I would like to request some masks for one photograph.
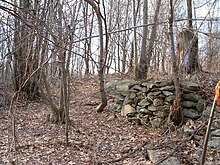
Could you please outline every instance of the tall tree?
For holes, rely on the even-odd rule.
[[[171,50],[172,68],[173,76],[175,88],[175,100],[173,104],[173,106],[171,106],[169,117],[170,121],[174,123],[175,125],[179,125],[182,121],[182,116],[180,100],[181,98],[180,88],[179,79],[178,71],[176,63],[175,47],[174,43],[173,30],[173,18],[174,20],[173,13],[173,2],[174,1],[170,0],[170,11],[169,26],[170,40],[171,46]]]
[[[98,20],[99,30],[99,35],[100,45],[99,64],[98,73],[100,85],[101,103],[99,105],[96,109],[97,112],[99,112],[103,111],[107,104],[107,100],[105,91],[104,86],[104,69],[105,63],[104,47],[103,30],[102,20],[103,18],[100,11],[99,7],[94,1],[90,0],[83,0],[85,1],[91,5],[95,12]]]
[[[136,72],[136,79],[146,79],[147,77],[148,70],[150,66],[150,62],[153,52],[154,42],[156,35],[157,22],[159,14],[159,12],[161,4],[161,0],[157,0],[156,5],[156,9],[154,14],[153,23],[152,30],[150,36],[150,40],[147,49],[146,54],[141,54],[140,58]]]
[[[148,31],[148,25],[147,27],[148,21],[148,0],[144,0],[143,11],[143,23],[145,26],[143,28],[143,33],[142,31],[143,36],[142,37],[141,52],[140,57],[142,58],[139,60],[145,60],[144,56],[145,58],[146,56],[146,50]],[[136,75],[137,80],[139,78],[140,78],[141,75]],[[139,74],[139,71],[137,71],[137,74]]]
[[[179,39],[177,47],[178,51],[179,65],[180,65],[179,68],[181,68],[182,72],[187,72],[185,73],[190,74],[198,70],[199,70],[198,55],[198,38],[196,32],[194,32],[192,22],[192,2],[191,0],[187,0],[187,29],[184,29],[179,35]]]
[[[30,11],[32,11],[32,6],[31,1],[27,0],[20,0],[18,5],[16,0],[15,1],[15,6],[19,6],[19,9],[15,8],[21,16],[23,21],[19,20],[15,17],[15,22],[14,24],[16,31],[14,31],[14,57],[13,66],[14,76],[13,74],[14,86],[15,90],[20,92],[26,99],[32,99],[39,94],[39,90],[37,84],[37,82],[39,78],[39,74],[35,73],[36,74],[32,74],[38,67],[39,62],[38,64],[39,59],[37,54],[32,53],[36,50],[33,50],[33,42],[35,37],[35,33],[33,33],[33,30],[24,22],[30,22],[28,21],[32,20]]]

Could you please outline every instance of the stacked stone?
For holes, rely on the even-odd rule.
[[[126,116],[131,123],[138,124],[148,125],[155,128],[159,127],[165,124],[167,120],[170,110],[172,104],[175,99],[175,90],[173,80],[166,80],[154,82],[138,82],[130,80],[122,80],[118,81],[113,85],[115,90],[114,97],[111,104],[111,108],[115,109],[116,111],[120,111],[122,116]],[[200,91],[199,85],[191,82],[181,82],[181,109],[183,113],[185,119],[198,119],[201,115],[205,107],[205,102],[202,98]]]

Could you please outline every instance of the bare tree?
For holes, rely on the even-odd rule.
[[[146,79],[147,77],[148,70],[150,65],[150,61],[152,56],[154,44],[154,40],[156,36],[157,20],[158,20],[160,5],[161,7],[161,0],[157,0],[155,13],[154,16],[154,20],[153,18],[154,25],[152,27],[151,36],[150,34],[150,39],[147,49],[146,54],[141,54],[136,74],[136,79]]]
[[[198,55],[198,38],[196,33],[194,33],[192,22],[192,2],[191,0],[187,0],[187,29],[184,29],[179,35],[179,39],[177,47],[178,51],[179,67],[184,72],[186,71],[187,74],[190,74],[198,70],[199,70]]]
[[[99,63],[99,67],[98,72],[100,84],[99,84],[100,86],[101,102],[97,108],[96,109],[97,112],[101,112],[105,108],[107,104],[107,100],[106,95],[104,88],[104,65],[105,67],[104,61],[105,63],[104,47],[103,30],[102,20],[103,18],[100,11],[98,6],[94,1],[90,0],[83,0],[85,1],[91,5],[95,12],[98,20],[99,28],[99,32],[100,46]]]
[[[171,106],[169,117],[170,121],[172,121],[175,125],[179,125],[182,121],[181,103],[181,96],[180,89],[179,78],[178,71],[176,63],[175,47],[174,43],[173,30],[173,19],[174,21],[173,14],[173,2],[174,1],[170,0],[170,11],[169,26],[170,40],[171,46],[171,50],[172,66],[173,76],[175,88],[175,100],[172,107]]]

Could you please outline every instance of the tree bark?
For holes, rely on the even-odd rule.
[[[161,0],[157,0],[155,13],[154,16],[154,20],[153,18],[154,26],[153,24],[151,33],[150,37],[150,40],[148,45],[146,54],[141,54],[138,66],[136,75],[136,79],[138,79],[142,80],[147,79],[147,76],[148,70],[150,66],[150,62],[153,52],[154,42],[156,35],[157,22],[159,13],[159,11],[161,4]]]
[[[174,125],[179,125],[182,121],[181,103],[180,102],[181,98],[181,94],[179,81],[178,68],[177,70],[176,59],[174,42],[173,31],[173,2],[174,1],[170,0],[170,10],[169,27],[170,39],[171,45],[171,49],[172,67],[173,75],[175,90],[175,102],[174,100],[173,106],[171,106],[169,117],[170,121],[174,123]]]
[[[30,100],[35,99],[38,95],[39,97],[39,89],[37,85],[36,81],[39,81],[39,72],[36,72],[34,75],[30,76],[38,67],[38,65],[39,57],[35,54],[33,52],[37,51],[37,48],[35,49],[34,50],[33,41],[35,37],[35,34],[32,34],[32,30],[24,23],[23,22],[18,20],[19,19],[15,19],[15,23],[14,24],[16,31],[14,31],[14,46],[13,44],[14,54],[13,68],[14,74],[13,72],[14,87],[17,92],[22,95],[25,99]],[[20,7],[18,11],[18,13],[22,15],[23,16],[23,20],[27,20],[25,21],[31,20],[31,18],[28,13],[30,8],[30,1],[26,0],[21,0],[19,4],[20,5],[18,5],[15,0],[15,5]],[[21,43],[22,40],[22,45]]]
[[[104,65],[105,67],[104,61],[105,63],[104,54],[104,43],[103,34],[102,17],[99,8],[95,3],[93,0],[83,0],[85,1],[91,5],[95,12],[97,16],[99,28],[100,51],[99,58],[99,65],[98,72],[99,80],[100,90],[101,98],[101,102],[97,108],[96,109],[97,112],[102,112],[106,106],[107,105],[107,101],[106,94],[104,88]]]

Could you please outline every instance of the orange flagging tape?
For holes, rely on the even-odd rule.
[[[215,95],[216,104],[219,105],[220,105],[220,81],[219,81],[216,86],[215,89],[216,97]]]

